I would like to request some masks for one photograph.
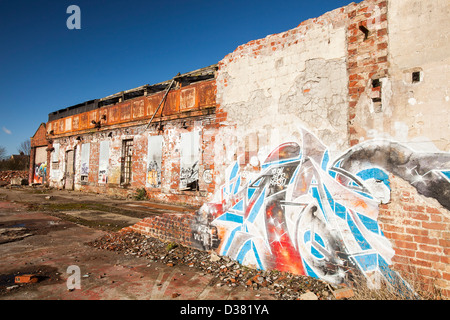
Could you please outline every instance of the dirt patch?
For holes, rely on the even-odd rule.
[[[29,236],[34,235],[25,228],[23,227],[10,227],[8,228],[0,228],[0,244],[21,240]]]
[[[5,295],[9,293],[14,292],[21,290],[28,290],[36,288],[40,286],[65,282],[61,278],[57,268],[43,265],[36,265],[34,266],[27,266],[13,270],[8,271],[0,274],[0,296]],[[31,274],[36,275],[38,281],[35,283],[15,283],[15,277],[23,274]]]
[[[26,237],[34,235],[45,235],[50,232],[73,227],[75,225],[59,220],[33,219],[21,219],[19,220],[9,221],[0,223],[0,244],[8,242],[16,241],[24,239]]]

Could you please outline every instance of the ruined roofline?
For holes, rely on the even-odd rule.
[[[172,80],[172,79],[151,85],[148,84],[124,91],[120,92],[98,99],[89,100],[48,114],[48,121],[51,121],[93,110],[107,105],[116,104],[120,102],[149,94],[157,93],[165,90]],[[195,82],[213,79],[216,77],[216,72],[218,68],[218,64],[213,64],[213,65],[181,74],[176,75],[173,79],[185,86]]]

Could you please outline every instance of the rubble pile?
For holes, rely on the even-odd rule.
[[[312,299],[328,300],[335,299],[331,286],[322,280],[300,275],[296,275],[276,270],[269,270],[263,271],[246,267],[225,256],[219,256],[214,253],[198,250],[173,243],[168,243],[130,231],[110,233],[87,244],[100,249],[113,251],[127,255],[146,258],[151,262],[159,262],[171,267],[178,265],[183,265],[197,269],[204,275],[208,274],[213,276],[210,285],[219,286],[227,285],[232,287],[243,286],[252,290],[257,290],[263,287],[272,291],[274,296],[281,300]]]
[[[23,182],[26,180],[28,183],[28,171],[10,170],[6,170],[4,171],[0,171],[0,186],[2,185],[17,184],[17,185],[28,184]]]

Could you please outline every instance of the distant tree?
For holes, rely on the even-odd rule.
[[[30,139],[28,139],[21,143],[17,149],[17,150],[19,153],[23,153],[25,155],[30,155],[31,146],[31,142]]]
[[[1,146],[0,147],[0,160],[2,160],[6,158],[6,152],[7,152],[5,147]]]

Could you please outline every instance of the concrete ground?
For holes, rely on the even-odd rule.
[[[104,235],[109,229],[114,230],[135,223],[145,216],[167,210],[181,211],[185,208],[172,206],[145,205],[141,202],[121,199],[112,199],[105,196],[72,192],[22,187],[18,188],[0,188],[0,300],[16,300],[20,299],[41,300],[116,300],[120,299],[149,300],[273,300],[269,290],[262,288],[256,291],[249,288],[209,285],[213,277],[183,265],[171,267],[159,262],[150,262],[146,259],[94,248],[85,244]],[[80,289],[69,290],[67,280],[75,275],[68,269],[71,265],[80,269]],[[15,276],[30,273],[37,275],[39,279],[38,283],[22,284],[13,283]],[[109,212],[106,206],[126,209]],[[94,207],[95,203],[101,203],[104,207]],[[78,211],[74,203],[81,203]]]

